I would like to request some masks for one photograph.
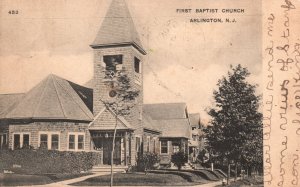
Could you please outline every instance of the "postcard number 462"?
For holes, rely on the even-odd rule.
[[[17,10],[10,10],[9,9],[8,14],[18,14],[20,12]]]

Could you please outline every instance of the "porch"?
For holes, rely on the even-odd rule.
[[[186,138],[173,138],[161,137],[160,140],[160,164],[163,165],[167,165],[171,163],[171,157],[174,153],[181,152],[185,153],[185,154],[189,155],[188,143],[188,139]]]
[[[92,130],[91,132],[90,130],[91,138],[91,146],[94,151],[99,151],[102,155],[99,167],[102,166],[106,166],[111,165],[111,154],[113,146],[113,137],[114,131],[112,130],[102,131],[96,130]],[[133,142],[132,141],[133,137],[132,132],[121,130],[116,131],[115,146],[113,158],[113,163],[114,165],[125,166],[131,165],[131,159],[132,155],[131,146]]]

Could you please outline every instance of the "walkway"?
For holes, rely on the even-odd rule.
[[[76,183],[82,181],[86,180],[86,179],[95,177],[105,175],[111,174],[109,173],[104,172],[102,173],[97,173],[90,175],[80,177],[72,179],[70,179],[63,181],[53,183],[45,185],[35,185],[35,187],[61,187],[59,186],[63,187],[70,186],[70,184]]]
[[[69,184],[71,184],[86,180],[86,179],[103,175],[107,175],[111,173],[102,172],[104,173],[96,173],[91,175],[85,176],[80,177],[63,181],[58,182],[45,185],[35,185],[35,187],[68,187],[72,186]],[[198,185],[192,186],[190,187],[214,187],[218,185],[220,185],[223,183],[220,181],[216,181],[218,182],[212,182],[205,184]],[[117,187],[121,187],[123,186],[119,186]],[[147,187],[149,187],[148,185]]]
[[[40,187],[68,187],[72,186],[69,184],[71,184],[85,180],[91,177],[94,177],[103,175],[107,175],[107,173],[102,174],[98,173],[98,174],[91,175],[78,178],[74,179],[72,179],[55,183],[39,186],[36,187]],[[218,185],[222,184],[221,181],[216,181],[218,182],[213,182],[205,184],[198,185],[192,186],[189,187],[214,187]],[[120,187],[129,187],[127,186],[117,186]],[[146,187],[151,187],[149,186],[143,186]],[[105,187],[104,185],[103,187]]]

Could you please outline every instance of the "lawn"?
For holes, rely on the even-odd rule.
[[[0,174],[0,186],[13,186],[32,185],[37,185],[48,184],[52,182],[52,181],[49,177],[45,176],[30,175],[18,174]]]
[[[20,186],[39,185],[48,184],[56,182],[74,178],[87,175],[89,174],[54,174],[36,175],[16,174],[6,174],[0,173],[0,186]]]
[[[194,174],[190,173],[191,174],[181,173],[169,172],[164,172],[159,173],[155,172],[155,173],[150,172],[146,174],[144,173],[118,173],[114,174],[114,185],[119,186],[187,186],[199,184],[203,184],[209,182],[209,181],[202,179],[201,181],[200,179],[194,180]],[[72,185],[77,186],[109,186],[110,182],[110,175],[103,175],[105,176],[93,177],[95,178],[90,178],[84,181],[72,184]]]

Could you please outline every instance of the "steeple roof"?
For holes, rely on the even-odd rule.
[[[137,49],[143,54],[146,54],[141,44],[141,42],[137,32],[135,28],[134,23],[131,16],[125,0],[113,0],[108,10],[96,37],[96,38],[91,46],[93,48],[109,46],[120,45],[133,45]]]

